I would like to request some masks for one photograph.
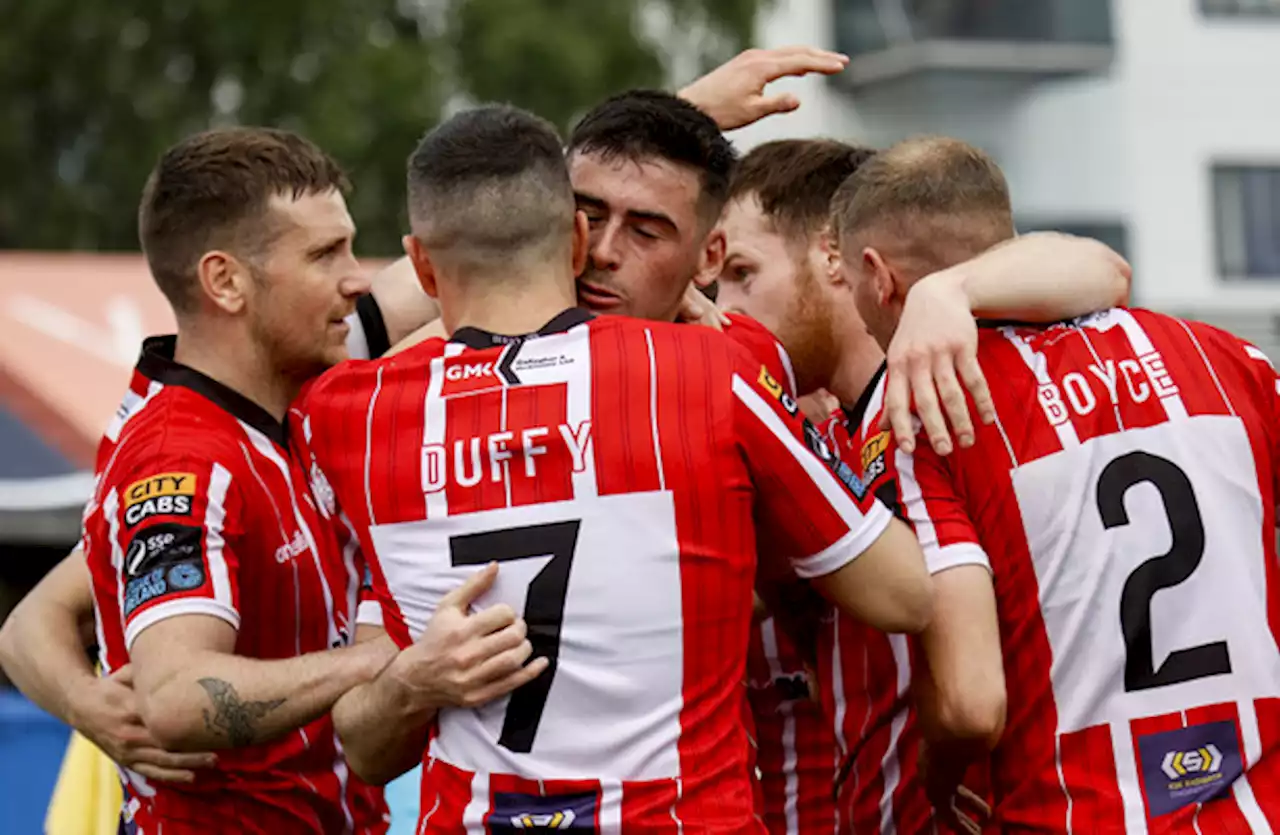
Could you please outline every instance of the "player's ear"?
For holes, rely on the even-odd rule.
[[[414,235],[410,234],[402,237],[402,245],[425,293],[434,300],[438,297],[438,288],[435,271],[426,248]]]
[[[221,310],[230,314],[239,314],[245,310],[253,279],[248,266],[229,253],[219,250],[213,250],[204,254],[198,263],[196,272],[199,292]]]
[[[709,234],[704,244],[701,252],[697,271],[694,277],[695,284],[701,288],[707,287],[717,281],[723,269],[726,258],[727,242],[723,229],[717,226]]]
[[[581,275],[586,268],[590,254],[589,221],[585,213],[581,211],[575,211],[574,217],[573,232],[572,265],[575,278]]]
[[[862,252],[862,263],[873,288],[879,306],[887,306],[895,294],[895,281],[892,269],[881,253],[873,247],[865,247]]]
[[[836,286],[843,286],[848,284],[842,266],[838,240],[829,223],[817,235],[817,246],[822,276],[829,285]]]

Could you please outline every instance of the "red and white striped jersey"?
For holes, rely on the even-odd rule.
[[[528,337],[506,337],[467,328],[381,361],[344,364],[321,379],[301,403],[317,463],[368,552],[388,631],[402,647],[420,635],[439,600],[477,567],[496,559],[502,566],[495,587],[481,603],[506,602],[525,615],[535,653],[553,661],[545,675],[508,697],[478,710],[443,710],[424,762],[421,832],[564,825],[588,819],[601,832],[757,831],[741,704],[756,553],[801,555],[791,561],[800,576],[821,576],[845,564],[877,539],[891,518],[883,507],[862,513],[831,465],[812,453],[798,411],[769,371],[713,330],[586,314],[570,309]]]
[[[889,835],[932,832],[933,811],[920,780],[917,764],[920,736],[909,690],[914,663],[919,663],[917,643],[904,635],[884,633],[830,607],[818,636],[818,679],[824,710],[834,724],[841,754],[836,783],[840,831]],[[892,435],[878,428],[884,413],[885,371],[883,364],[855,405],[834,416],[823,428],[831,445],[860,476],[864,489],[900,517],[904,517]],[[985,762],[969,773],[964,785],[982,796],[988,791]],[[963,563],[939,561],[935,556],[926,563],[932,574]]]
[[[760,807],[766,829],[773,835],[815,833],[830,835],[835,832],[835,808],[833,790],[837,761],[837,751],[830,724],[822,710],[804,658],[774,616],[753,624],[748,662],[748,699],[751,710],[761,788]]]
[[[906,635],[884,633],[838,611],[830,606],[818,635],[817,673],[823,708],[834,727],[841,758],[836,782],[838,818],[841,832],[912,835],[931,831],[933,814],[918,777],[915,756],[920,742],[909,695],[911,676],[911,649]],[[865,489],[894,512],[901,513],[890,435],[879,430],[884,390],[883,366],[853,407],[835,414],[824,428],[830,442],[845,461],[859,473]]]
[[[1009,698],[1007,728],[991,762],[998,821],[1004,832],[1176,833],[1270,832],[1280,826],[1280,571],[1276,551],[1275,504],[1280,456],[1280,381],[1260,351],[1215,328],[1144,311],[1116,309],[1046,329],[1006,328],[982,332],[979,354],[999,414],[995,425],[980,428],[977,445],[942,459],[921,443],[914,458],[897,453],[902,494],[926,554],[941,559],[989,557],[996,593]]]
[[[748,682],[747,698],[750,706],[760,784],[758,810],[771,835],[830,835],[834,832],[835,818],[833,791],[837,756],[834,737],[810,681],[810,672],[792,637],[777,619],[772,617],[752,622],[747,668]],[[795,378],[788,354],[774,335],[754,319],[730,312],[724,334],[748,350],[784,388],[787,397],[797,397]],[[798,606],[823,602],[815,593],[806,594],[802,588],[780,596],[775,588],[769,596],[779,600],[798,597]],[[789,582],[798,586],[808,586],[792,577]]]
[[[289,455],[282,425],[255,404],[202,374],[172,362],[173,338],[147,340],[128,393],[99,450],[96,488],[86,512],[83,544],[93,583],[97,637],[104,675],[127,664],[133,639],[150,626],[175,615],[198,614],[220,618],[237,629],[237,653],[260,659],[284,658],[347,644],[361,573],[351,559],[344,560],[326,527],[321,526],[302,470]],[[272,743],[221,752],[215,768],[200,771],[191,785],[153,783],[125,770],[126,815],[141,833],[182,833],[215,830],[252,832],[385,832],[381,801],[349,776],[330,718],[321,718]]]

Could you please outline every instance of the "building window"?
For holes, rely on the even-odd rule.
[[[1280,0],[1201,0],[1201,7],[1205,14],[1226,16],[1235,15],[1280,15]]]
[[[1229,279],[1249,279],[1280,280],[1280,167],[1253,167],[1220,165],[1213,169],[1215,212],[1215,227],[1220,275]]]

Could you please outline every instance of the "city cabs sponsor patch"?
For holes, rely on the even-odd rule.
[[[1139,736],[1137,740],[1141,761],[1143,781],[1149,813],[1152,818],[1172,813],[1188,805],[1206,802],[1230,792],[1234,782],[1244,771],[1235,722],[1221,721]]]
[[[796,400],[787,393],[784,388],[770,373],[766,367],[762,365],[758,379],[758,383],[772,396],[779,401],[788,414],[795,416],[798,412],[799,408]]]
[[[882,431],[867,440],[862,447],[861,454],[862,478],[865,484],[872,485],[887,471],[886,456],[890,452],[891,442],[891,433]]]
[[[156,474],[134,482],[124,490],[124,519],[127,526],[133,527],[151,516],[190,516],[192,509],[198,479],[194,473],[178,472]]]

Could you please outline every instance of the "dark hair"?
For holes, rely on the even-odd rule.
[[[789,234],[809,235],[819,231],[830,221],[831,201],[841,184],[875,153],[874,149],[827,139],[788,139],[769,142],[756,147],[739,161],[729,188],[729,200],[753,194],[759,201],[764,215]]]
[[[651,90],[634,90],[616,95],[595,107],[578,122],[570,137],[568,151],[637,161],[659,159],[691,168],[698,173],[700,180],[700,214],[714,222],[727,200],[730,180],[737,157],[736,151],[712,119],[693,105],[669,93]]]
[[[549,122],[511,105],[489,105],[459,113],[426,134],[408,161],[409,210],[414,233],[434,254],[453,252],[466,257],[469,263],[508,261],[530,247],[553,240],[557,245],[571,233],[574,220],[574,202],[561,140]]]
[[[263,222],[269,199],[277,195],[299,197],[333,191],[347,192],[350,183],[337,162],[311,142],[292,132],[268,128],[236,127],[199,133],[185,138],[164,153],[146,181],[139,209],[139,239],[154,279],[177,313],[191,310],[194,300],[195,270],[203,254],[220,247],[251,258],[271,241],[273,227]]]
[[[954,138],[922,137],[906,140],[872,156],[838,190],[832,202],[833,218],[841,237],[883,227],[922,256],[936,262],[953,260],[957,257],[970,257],[1014,235],[1010,196],[1005,177],[994,161],[985,152]]]

